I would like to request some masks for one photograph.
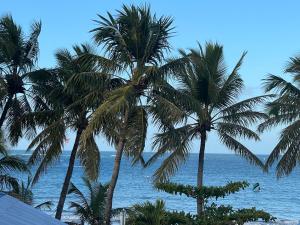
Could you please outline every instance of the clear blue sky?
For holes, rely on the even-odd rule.
[[[174,17],[176,34],[172,39],[174,51],[179,48],[187,48],[196,46],[196,41],[203,43],[207,41],[216,41],[224,45],[225,59],[230,69],[244,50],[248,51],[241,73],[246,84],[245,96],[255,95],[261,93],[261,81],[267,73],[281,74],[284,66],[290,57],[300,52],[300,16],[299,12],[300,1],[260,0],[243,1],[239,0],[218,1],[214,0],[187,0],[183,1],[175,0],[171,1],[163,0],[141,1],[93,0],[80,1],[62,0],[25,0],[0,0],[0,15],[11,13],[17,22],[27,29],[33,20],[41,20],[43,25],[40,41],[40,50],[39,67],[47,67],[55,65],[53,54],[59,48],[70,48],[73,44],[91,41],[91,36],[88,31],[96,26],[92,20],[97,18],[97,13],[102,15],[109,11],[114,13],[116,9],[120,9],[121,5],[132,3],[137,4],[150,3],[152,11],[160,15],[168,15]],[[261,143],[246,143],[255,153],[268,153],[275,144],[278,132],[274,131],[271,133],[263,135]],[[218,144],[216,135],[209,136],[208,152],[228,152],[225,147]],[[113,150],[99,138],[100,148],[104,150]],[[25,149],[28,142],[24,140],[16,147],[20,149]],[[70,150],[73,135],[70,133],[71,141],[65,148]],[[150,129],[149,143],[154,130]],[[147,150],[151,150],[149,144]]]

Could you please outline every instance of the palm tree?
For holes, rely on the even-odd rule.
[[[127,223],[131,225],[167,225],[168,216],[165,205],[164,201],[160,200],[155,200],[157,201],[153,204],[150,202],[146,202],[142,204],[137,204],[132,207],[132,208],[129,212],[129,217]]]
[[[44,102],[44,107],[42,111],[38,111],[27,115],[27,118],[32,118],[40,125],[43,130],[34,138],[28,149],[34,149],[29,161],[29,165],[40,163],[33,179],[33,183],[37,182],[40,175],[45,171],[47,167],[61,155],[66,139],[66,132],[70,130],[76,133],[74,144],[70,155],[68,167],[56,211],[56,218],[60,220],[73,171],[76,156],[78,157],[85,170],[88,177],[93,180],[97,179],[98,175],[99,163],[100,157],[98,148],[94,138],[92,135],[87,138],[84,144],[80,143],[81,135],[86,128],[89,122],[90,115],[93,110],[93,104],[99,104],[103,96],[103,91],[115,85],[108,79],[106,75],[99,72],[97,64],[95,61],[82,60],[82,57],[87,54],[95,54],[90,46],[86,45],[74,46],[74,55],[67,50],[59,50],[56,54],[58,67],[49,71],[47,77],[46,74],[43,81],[34,81],[39,85],[34,86],[34,91],[41,97]],[[88,78],[89,82],[97,86],[97,90],[91,90],[89,84],[85,89],[80,82],[82,76]],[[88,100],[90,94],[97,100],[92,101]]]
[[[120,11],[117,11],[117,16],[112,16],[109,12],[107,18],[99,15],[98,27],[93,30],[95,41],[103,47],[108,57],[93,56],[102,66],[103,71],[111,73],[113,77],[118,77],[124,81],[123,85],[110,93],[107,97],[104,103],[97,108],[85,133],[88,137],[93,132],[102,132],[111,143],[115,145],[116,153],[112,175],[108,190],[106,211],[105,216],[105,224],[110,224],[111,211],[114,191],[116,186],[120,168],[121,159],[124,151],[128,155],[133,156],[133,163],[138,161],[144,148],[147,129],[147,114],[144,97],[147,97],[148,91],[154,86],[163,80],[164,75],[179,64],[175,61],[164,63],[164,53],[170,49],[169,38],[172,33],[172,19],[164,16],[158,18],[152,15],[149,7],[126,6],[124,5]]]
[[[290,61],[285,70],[285,73],[290,73],[292,80],[290,81],[275,75],[269,75],[265,80],[265,91],[268,93],[272,91],[276,94],[276,99],[266,105],[267,111],[270,117],[259,126],[259,131],[263,131],[279,125],[286,126],[281,132],[279,140],[266,162],[266,168],[270,167],[273,163],[279,159],[277,166],[277,176],[279,177],[290,174],[299,161],[299,147],[300,123],[299,116],[300,88],[299,84],[300,78],[299,74],[300,70],[300,57],[295,57],[290,59]]]
[[[4,140],[2,132],[0,130],[0,190],[3,191],[14,192],[18,192],[19,188],[18,179],[13,176],[12,173],[19,172],[28,172],[28,170],[25,162],[19,158],[14,156],[9,156],[4,143]]]
[[[75,215],[79,217],[84,224],[99,225],[103,224],[104,218],[104,214],[105,202],[108,185],[103,185],[96,182],[92,183],[87,178],[83,178],[84,183],[88,191],[88,196],[85,196],[83,192],[81,192],[72,182],[69,188],[68,194],[72,194],[76,197],[76,201],[70,201],[70,208],[75,210]]]
[[[31,84],[29,77],[32,72],[36,72],[40,70],[35,70],[35,63],[37,59],[38,51],[38,39],[41,29],[41,22],[34,22],[31,26],[31,30],[29,35],[26,35],[20,26],[18,26],[10,15],[0,17],[0,104],[1,109],[2,107],[2,112],[0,116],[0,129],[3,128],[3,124],[7,119],[7,124],[9,128],[9,136],[13,144],[16,144],[18,140],[22,135],[22,127],[17,123],[21,118],[21,117],[24,112],[30,112],[31,110],[30,99],[38,97],[33,95],[30,90]],[[32,134],[30,130],[34,131],[34,125],[28,123],[26,127],[28,135]]]
[[[134,225],[183,225],[202,224],[198,218],[190,214],[185,214],[182,210],[181,212],[171,211],[167,211],[164,201],[158,199],[153,203],[148,201],[144,203],[135,205],[127,210],[128,217],[125,224]],[[213,222],[208,224],[214,224]],[[209,223],[204,223],[207,224]]]
[[[238,101],[243,89],[243,81],[239,73],[245,53],[242,56],[234,68],[231,73],[227,74],[223,58],[223,47],[217,44],[207,43],[204,49],[199,45],[199,49],[191,49],[188,54],[181,50],[182,57],[190,59],[181,72],[175,74],[175,78],[179,86],[175,88],[169,87],[162,88],[158,94],[174,104],[161,104],[158,98],[153,104],[156,108],[156,122],[161,124],[162,133],[156,135],[153,146],[157,151],[149,160],[146,165],[150,164],[157,158],[170,150],[170,154],[155,173],[155,177],[156,181],[166,181],[178,168],[179,164],[186,160],[191,150],[191,144],[193,140],[200,139],[200,145],[198,161],[197,184],[198,189],[203,187],[203,179],[204,159],[207,139],[210,132],[216,131],[222,143],[237,154],[241,155],[252,163],[264,168],[262,162],[245,146],[239,142],[238,138],[243,138],[259,140],[259,136],[248,127],[257,121],[268,117],[265,114],[254,110],[253,107],[264,101],[265,96],[261,96],[248,99],[242,101]],[[197,197],[197,212],[199,216],[203,211],[203,199]],[[160,111],[163,106],[165,112]]]

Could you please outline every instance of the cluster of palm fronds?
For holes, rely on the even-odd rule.
[[[95,43],[102,48],[104,54],[100,54],[89,44],[75,45],[71,51],[64,49],[58,50],[55,55],[57,64],[52,68],[39,69],[36,64],[39,49],[38,38],[41,31],[41,22],[33,23],[30,34],[26,35],[10,16],[3,16],[0,20],[0,105],[2,109],[0,120],[0,128],[4,130],[11,144],[17,144],[20,138],[26,137],[32,141],[27,150],[33,150],[27,165],[38,165],[31,183],[35,184],[50,165],[59,158],[64,148],[68,131],[76,134],[56,212],[56,218],[60,220],[69,188],[83,200],[81,192],[71,182],[75,159],[79,159],[89,180],[96,181],[99,173],[100,153],[95,139],[96,135],[102,135],[115,147],[116,153],[111,180],[105,192],[105,206],[99,205],[104,214],[86,210],[88,203],[84,201],[81,206],[73,202],[71,206],[87,221],[97,220],[109,225],[112,211],[113,194],[118,180],[121,159],[124,154],[131,157],[133,163],[141,162],[145,166],[151,165],[159,156],[170,153],[153,176],[155,181],[167,181],[188,157],[193,141],[200,140],[197,188],[203,187],[204,158],[207,140],[210,133],[215,132],[223,144],[235,153],[245,158],[251,163],[267,170],[276,160],[280,158],[277,168],[278,175],[289,174],[299,161],[300,157],[299,144],[300,129],[298,104],[299,102],[300,58],[292,58],[286,72],[293,74],[293,81],[289,82],[277,76],[271,75],[265,80],[266,94],[241,100],[244,84],[239,71],[246,54],[244,52],[231,72],[227,71],[224,61],[223,47],[216,43],[209,43],[187,51],[179,50],[178,57],[169,57],[171,51],[170,38],[173,34],[173,18],[164,16],[158,17],[151,13],[150,6],[125,6],[114,15],[99,16],[96,28],[91,30]],[[279,124],[288,125],[283,130],[278,143],[265,164],[245,146],[241,143],[241,139],[260,140],[258,132],[249,128],[260,122],[258,131],[263,131]],[[0,161],[0,184],[18,189],[17,180],[7,174],[7,170],[24,170],[23,164],[17,158],[9,157],[1,147],[0,152],[4,156]],[[159,129],[152,144],[156,152],[147,162],[143,158],[149,120]],[[103,190],[104,186],[99,185],[97,196],[92,196],[90,204],[98,204],[96,199],[104,197]],[[203,199],[197,197],[197,210],[199,215],[203,210]],[[266,111],[261,111],[259,105],[268,107]],[[94,189],[90,183],[86,180],[88,186]]]

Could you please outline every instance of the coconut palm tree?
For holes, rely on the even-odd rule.
[[[82,224],[99,225],[103,224],[104,218],[104,214],[105,202],[108,185],[103,185],[96,182],[92,183],[91,181],[86,178],[83,178],[84,184],[88,191],[88,197],[81,191],[72,183],[69,188],[68,194],[73,195],[76,199],[76,201],[70,201],[70,209],[75,209],[74,214],[82,220]]]
[[[36,121],[40,126],[42,130],[33,140],[27,149],[34,149],[29,161],[29,165],[39,164],[32,182],[35,183],[48,166],[56,160],[62,153],[66,139],[66,132],[71,131],[76,133],[74,144],[70,155],[69,162],[56,211],[56,218],[60,220],[62,214],[65,201],[72,175],[76,157],[78,157],[85,170],[88,177],[93,180],[97,179],[98,175],[99,161],[99,151],[93,135],[87,137],[84,145],[80,143],[81,136],[89,122],[90,115],[93,110],[94,105],[100,104],[104,91],[114,86],[116,82],[111,83],[105,74],[99,73],[96,61],[81,60],[85,54],[95,54],[89,45],[73,46],[74,54],[67,50],[59,50],[56,54],[57,64],[57,68],[49,71],[47,76],[45,76],[43,81],[35,80],[37,85],[34,88],[35,93],[38,94],[46,105],[43,110],[32,113],[25,116]],[[97,86],[97,90],[91,90],[92,85],[83,86],[80,82],[82,76],[88,78],[89,82]],[[94,101],[88,100],[91,94],[93,97]]]
[[[291,172],[298,163],[300,150],[299,148],[300,122],[299,104],[300,102],[300,78],[299,74],[300,70],[300,57],[292,57],[284,72],[291,75],[291,79],[287,80],[279,76],[274,75],[270,75],[264,80],[265,84],[265,90],[267,93],[272,92],[276,94],[276,99],[266,105],[267,111],[270,117],[259,126],[259,131],[263,131],[279,125],[285,126],[281,132],[279,140],[266,162],[266,168],[270,167],[273,163],[279,159],[277,166],[277,177],[290,174]]]
[[[30,90],[31,84],[29,77],[32,72],[37,72],[35,65],[38,53],[38,38],[41,31],[41,22],[34,22],[31,26],[31,31],[27,36],[21,27],[17,25],[11,15],[0,17],[0,104],[1,109],[2,107],[2,112],[0,116],[0,129],[3,128],[4,121],[6,121],[9,128],[9,136],[13,144],[16,144],[18,140],[22,135],[22,128],[18,122],[24,112],[31,112],[31,108],[30,101],[34,98],[38,98],[38,96],[33,96]],[[34,131],[34,126],[32,123],[28,123],[26,127],[28,136],[33,133],[28,131]]]
[[[223,56],[223,47],[218,44],[207,43],[203,49],[199,44],[199,49],[192,49],[187,53],[181,50],[182,57],[190,59],[183,70],[174,76],[179,86],[175,88],[169,87],[162,88],[158,94],[174,104],[162,104],[154,98],[153,105],[157,115],[156,122],[161,124],[162,133],[156,134],[153,146],[157,151],[149,160],[145,165],[149,165],[157,158],[167,152],[171,152],[154,174],[156,181],[166,181],[177,170],[179,165],[186,160],[191,150],[191,144],[196,139],[200,140],[197,179],[197,188],[203,188],[203,179],[204,159],[208,134],[215,131],[221,142],[231,150],[245,158],[252,163],[263,168],[262,162],[245,146],[241,143],[238,138],[243,138],[259,140],[259,136],[248,127],[257,121],[268,117],[265,114],[255,110],[254,107],[259,103],[264,102],[265,96],[261,96],[248,99],[242,101],[238,101],[243,89],[244,84],[239,72],[245,53],[242,56],[231,72],[227,74]],[[200,216],[203,210],[203,199],[197,197],[197,212]]]
[[[94,56],[102,66],[104,71],[111,73],[113,77],[119,77],[125,82],[121,87],[111,92],[107,97],[104,103],[97,108],[85,132],[88,136],[93,132],[98,131],[103,133],[111,143],[115,145],[116,153],[112,175],[108,190],[106,211],[105,216],[105,224],[110,224],[111,211],[114,191],[116,186],[119,173],[122,156],[124,152],[128,155],[133,156],[133,163],[138,161],[144,148],[147,129],[147,112],[145,104],[148,91],[163,80],[164,75],[178,64],[176,61],[166,63],[164,53],[170,49],[169,39],[172,33],[172,19],[168,17],[157,17],[152,15],[149,7],[125,6],[114,16],[108,13],[107,17],[99,16],[98,26],[92,31],[96,42],[103,47],[106,53],[107,58]]]
[[[4,143],[4,140],[2,132],[0,130],[0,190],[2,191],[6,191],[11,192],[9,191],[18,192],[19,190],[19,186],[18,179],[13,176],[12,174],[16,172],[28,172],[28,170],[25,162],[19,158],[14,156],[9,156]]]

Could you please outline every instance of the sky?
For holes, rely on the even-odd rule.
[[[70,48],[75,44],[92,42],[90,30],[96,27],[96,23],[92,21],[97,18],[97,14],[104,15],[110,11],[113,15],[125,4],[150,4],[152,11],[158,15],[170,16],[174,18],[175,33],[171,40],[173,48],[171,55],[176,53],[177,49],[181,48],[185,49],[196,47],[197,41],[202,44],[208,41],[218,42],[224,46],[225,60],[230,71],[244,51],[248,52],[240,72],[245,82],[245,89],[244,96],[254,96],[262,93],[262,79],[269,73],[281,75],[284,68],[290,57],[297,55],[300,51],[300,16],[299,12],[300,1],[296,0],[283,1],[279,0],[251,0],[246,1],[236,0],[187,0],[183,1],[175,0],[130,1],[104,0],[87,0],[83,1],[59,0],[25,0],[0,0],[0,15],[11,14],[15,20],[19,24],[27,31],[34,20],[42,20],[42,32],[39,39],[40,49],[38,64],[41,68],[55,66],[54,54],[57,49],[64,48]],[[258,142],[245,141],[246,145],[256,154],[268,154],[276,144],[279,128],[262,135],[262,140]],[[216,135],[211,134],[208,139],[207,153],[229,153],[228,149],[219,143]],[[101,150],[114,150],[107,144],[103,138],[98,138],[97,142]],[[151,138],[156,131],[153,127],[150,127],[147,143],[146,150],[151,151]],[[19,144],[13,149],[26,149],[29,142],[22,139]],[[71,132],[68,136],[71,140],[65,145],[67,150],[71,149],[74,136]],[[197,151],[199,145],[196,141],[192,151]]]

